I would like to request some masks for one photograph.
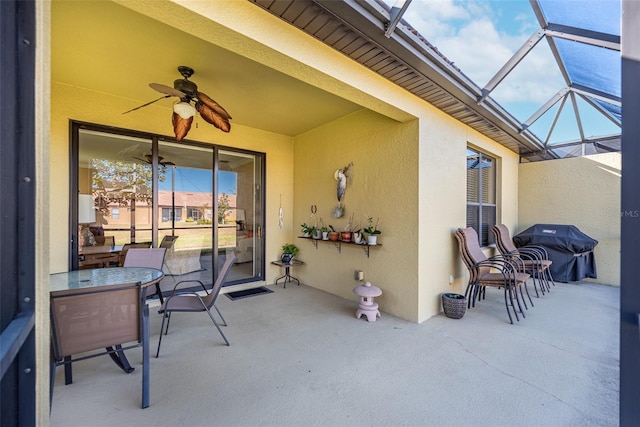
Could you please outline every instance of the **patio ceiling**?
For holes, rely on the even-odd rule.
[[[167,16],[164,21],[139,13],[123,4],[106,1],[73,2],[57,0],[52,2],[51,61],[51,78],[62,90],[78,87],[128,100],[126,110],[158,98],[159,94],[150,88],[148,84],[154,82],[171,85],[174,80],[180,78],[177,67],[185,64],[195,70],[192,80],[198,84],[199,89],[219,102],[233,116],[232,125],[241,125],[289,136],[294,136],[359,110],[361,106],[207,41],[182,30],[179,24],[170,25],[166,21],[170,19],[192,20],[191,15],[171,2],[150,3],[154,10]],[[167,117],[166,135],[172,135],[171,110],[174,99],[162,99],[148,108],[156,108]]]
[[[293,136],[358,110],[361,106],[182,31],[177,24],[169,25],[112,2],[76,2],[54,1],[52,5],[52,81],[131,99],[131,108],[154,98],[156,93],[147,86],[150,81],[166,83],[178,78],[177,65],[189,65],[196,70],[195,80],[201,88],[232,112],[234,123]],[[536,161],[620,149],[619,135],[607,135],[593,139],[583,134],[576,141],[550,142],[547,135],[537,136],[536,117],[520,120],[491,97],[493,90],[510,69],[511,60],[484,88],[475,83],[414,29],[401,19],[389,38],[384,35],[391,16],[391,8],[379,0],[334,1],[330,0],[251,0],[255,4],[315,37],[520,155],[523,160]],[[620,122],[619,2],[613,0],[612,7],[589,15],[603,17],[602,22],[579,15],[577,8],[556,11],[553,7],[566,3],[547,0],[536,0],[532,2],[542,29],[534,35],[539,39],[546,38],[554,52],[566,84],[558,89],[558,95],[540,110],[540,114],[552,114],[557,105],[573,104],[576,98],[583,100],[615,124]],[[162,100],[155,105],[170,108],[172,100]],[[593,52],[585,61],[584,51]]]
[[[597,3],[598,10],[588,7],[578,7],[579,3],[548,0],[529,0],[541,26],[483,88],[477,85],[405,21],[400,19],[412,0],[397,1],[393,8],[381,0],[356,0],[344,1],[322,0],[251,0],[268,11],[320,40],[515,152],[525,161],[535,161],[620,150],[620,134],[586,137],[577,103],[578,97],[617,126],[621,125],[620,44],[620,2],[615,0]],[[558,90],[557,94],[525,121],[518,120],[489,95],[498,85],[544,37],[547,41],[566,84]],[[579,137],[575,140],[551,144],[550,137],[568,100],[572,105]],[[529,128],[545,114],[552,114],[555,108],[555,116],[547,133],[541,138]]]

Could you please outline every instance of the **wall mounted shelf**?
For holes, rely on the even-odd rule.
[[[368,258],[369,256],[370,247],[371,248],[382,246],[381,244],[373,245],[364,244],[360,244],[353,242],[347,242],[339,240],[336,241],[319,239],[315,239],[308,237],[298,236],[298,238],[311,241],[317,250],[318,246],[318,242],[326,243],[335,245],[339,253],[341,252],[342,245],[361,247],[365,252]]]

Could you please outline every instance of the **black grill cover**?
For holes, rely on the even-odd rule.
[[[580,281],[585,278],[597,278],[595,258],[593,251],[598,242],[582,232],[576,227],[572,225],[536,224],[513,237],[514,244],[518,247],[529,245],[537,245],[545,248],[552,263],[550,270],[554,280],[562,282]]]

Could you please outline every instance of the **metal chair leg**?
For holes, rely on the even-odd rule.
[[[227,346],[230,346],[230,344],[220,327],[209,310],[207,309],[206,311],[209,316],[217,329],[223,338]]]
[[[215,304],[213,306],[222,320],[222,322],[223,326],[227,326],[226,320],[225,320],[220,311]]]

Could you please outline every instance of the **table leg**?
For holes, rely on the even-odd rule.
[[[282,276],[281,276],[274,280],[276,281],[273,283],[277,286],[278,285],[278,281],[282,279],[285,279],[283,283],[283,287],[286,288],[286,274]]]
[[[149,315],[149,308],[146,303],[143,308],[142,333],[143,345],[142,390],[142,408],[147,408],[149,405],[149,375],[150,371],[149,350],[149,342],[150,338],[149,323],[148,319]]]
[[[72,373],[71,360],[71,356],[65,356],[64,359],[65,385],[67,385],[72,383]]]

